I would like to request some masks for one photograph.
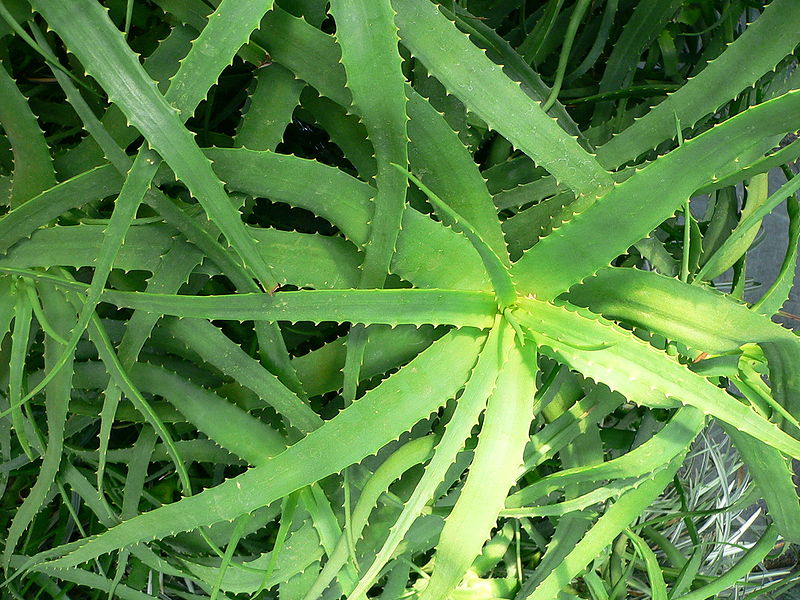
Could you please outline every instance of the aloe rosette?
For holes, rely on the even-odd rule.
[[[765,558],[778,540],[800,543],[800,505],[789,464],[800,457],[800,340],[770,319],[787,298],[796,261],[798,178],[771,195],[759,190],[759,175],[792,157],[773,147],[800,123],[800,91],[778,81],[755,105],[722,115],[718,110],[778,67],[798,44],[800,4],[776,0],[703,70],[612,138],[598,129],[584,136],[521,55],[456,4],[414,0],[335,0],[326,14],[316,3],[225,0],[213,4],[157,2],[181,24],[142,63],[104,8],[94,0],[31,0],[28,12],[2,9],[16,27],[38,14],[111,102],[103,118],[96,117],[69,76],[53,67],[90,137],[53,160],[26,100],[4,69],[0,79],[1,117],[16,165],[10,190],[10,210],[0,220],[0,328],[8,333],[8,396],[3,400],[2,459],[9,462],[12,434],[29,461],[42,457],[37,480],[9,523],[2,559],[12,587],[19,578],[50,577],[132,598],[145,597],[123,578],[128,561],[171,576],[190,578],[211,594],[251,594],[279,585],[281,598],[364,597],[380,581],[386,598],[576,597],[571,581],[611,598],[592,566],[623,540],[639,558],[652,598],[707,598],[734,584]],[[770,525],[725,577],[708,582],[688,560],[677,576],[661,569],[638,518],[673,482],[687,453],[710,418],[725,425],[769,510]],[[721,268],[740,263],[763,216],[789,197],[792,241],[777,281],[754,307],[712,288]],[[235,56],[261,66],[231,147],[203,147],[186,124]],[[55,485],[80,497],[103,530],[35,553],[17,552]],[[686,217],[681,279],[660,229],[699,191],[715,193],[718,208],[728,187],[747,180],[749,206],[744,214],[717,212],[714,218],[734,220],[720,240]],[[349,161],[346,168],[275,151],[280,134],[298,106],[324,124]],[[503,137],[539,176],[504,189],[492,177],[508,164],[481,172],[465,139],[470,121]],[[555,533],[533,573],[489,574],[510,545],[506,523],[527,532],[539,517],[555,519]],[[243,221],[239,206],[257,197],[309,211],[336,227],[336,236],[258,227]],[[599,91],[619,88],[653,33],[635,28],[659,3],[640,1],[611,56]],[[351,324],[349,334],[302,355],[289,354],[279,324],[301,322]],[[650,415],[651,430],[624,453],[609,454],[601,437],[603,418],[624,410]],[[181,498],[158,503],[145,491],[149,467],[158,462],[179,473]],[[236,474],[199,491],[193,480],[192,463],[227,465]],[[239,556],[237,545],[279,517],[274,547]],[[68,225],[55,219],[114,197],[110,218]],[[98,421],[99,450],[73,448],[76,419]],[[254,322],[256,350],[240,347],[220,323]],[[127,451],[110,445],[116,422],[138,423],[140,437]],[[109,465],[121,457],[129,464],[122,492],[107,495]],[[41,329],[44,369],[32,371],[28,348]],[[316,398],[345,388],[343,408],[321,410]],[[223,276],[235,293],[210,293],[196,282]],[[99,474],[93,484],[76,465],[94,459]],[[678,9],[671,4],[649,27],[661,27]],[[175,180],[187,189],[183,201],[169,195]],[[115,574],[103,566],[110,553],[120,553]],[[58,64],[43,34],[34,41]],[[596,123],[610,107],[598,102]]]

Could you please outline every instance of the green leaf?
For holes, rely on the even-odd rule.
[[[9,359],[8,392],[9,409],[3,411],[3,417],[10,412],[12,424],[23,451],[29,458],[33,457],[25,425],[27,418],[21,410],[27,399],[23,395],[23,383],[25,376],[25,363],[29,345],[32,320],[32,308],[30,302],[24,293],[19,293],[19,288],[15,294],[14,317],[14,324],[11,336],[11,346]]]
[[[599,86],[599,93],[607,92],[624,88],[630,84],[638,67],[643,51],[655,41],[659,33],[680,8],[681,0],[642,0],[634,6],[632,13],[615,42],[607,60]],[[613,103],[601,103],[596,106],[592,119],[592,124],[604,128],[613,116]]]
[[[280,553],[280,559],[267,584],[273,586],[289,580],[295,575],[306,569],[311,569],[321,556],[319,542],[310,523],[306,522],[303,526],[292,533]],[[233,594],[254,593],[262,582],[263,576],[261,572],[272,562],[273,552],[267,552],[256,558],[244,563],[249,569],[230,569],[226,570],[220,584],[220,589]],[[197,563],[189,564],[189,570],[206,582],[212,582],[219,577],[220,568]],[[255,573],[250,569],[258,569]]]
[[[517,478],[533,415],[531,402],[536,390],[536,374],[535,348],[517,345],[512,350],[508,361],[502,368],[498,376],[497,387],[489,400],[474,457],[465,484],[451,513],[446,519],[435,554],[435,567],[430,580],[420,596],[421,600],[444,598],[457,586],[477,556],[495,524],[509,490]]]
[[[100,6],[91,0],[78,0],[78,4],[67,6],[52,0],[34,0],[33,5],[59,34],[69,47],[81,60],[85,69],[101,84],[112,102],[118,105],[133,125],[142,132],[152,148],[161,155],[202,204],[209,217],[220,229],[243,260],[265,287],[272,288],[275,284],[271,272],[257,253],[254,240],[248,235],[238,214],[230,205],[221,183],[215,176],[207,159],[203,156],[189,131],[183,125],[179,113],[200,100],[195,96],[200,89],[204,95],[219,73],[205,61],[185,61],[180,68],[187,74],[176,75],[176,84],[165,100]],[[225,3],[214,19],[225,25],[228,7],[236,19],[242,18],[243,26],[230,29],[225,37],[229,44],[242,46],[269,6],[254,0],[243,3]],[[208,36],[194,44],[193,50],[202,55],[204,48],[213,32],[209,31]],[[72,18],[77,10],[82,16],[81,20]],[[223,55],[226,62],[232,57]]]
[[[265,261],[273,262],[275,275],[282,284],[291,284],[301,288],[353,288],[357,282],[358,256],[355,246],[340,238],[261,228],[250,228],[250,232],[259,243],[258,249]],[[71,226],[54,226],[37,230],[30,239],[19,242],[6,256],[0,258],[0,269],[26,269],[55,266],[91,267],[98,254],[106,227],[102,223]],[[174,248],[189,254],[199,254],[199,249],[191,243],[173,239],[174,230],[167,225],[159,223],[143,223],[132,226],[114,260],[114,268],[126,271],[139,270],[155,273],[162,267],[162,256]],[[207,275],[217,275],[223,272],[216,264],[207,261],[196,270]]]
[[[114,209],[102,242],[90,284],[86,291],[86,297],[80,310],[77,322],[71,331],[68,341],[59,358],[39,384],[29,391],[27,396],[31,398],[65,367],[72,357],[83,333],[94,315],[108,276],[111,271],[116,253],[121,245],[144,195],[149,187],[150,177],[147,160],[152,160],[149,153],[146,149],[138,155],[129,172],[115,204]]]
[[[486,340],[477,362],[441,439],[434,450],[434,454],[409,500],[405,503],[401,515],[393,525],[386,540],[348,598],[357,598],[366,593],[374,583],[382,569],[390,559],[427,502],[431,499],[471,432],[495,387],[498,375],[506,361],[515,342],[515,336],[513,330],[506,320],[498,317]]]
[[[70,554],[47,563],[55,568],[76,565],[101,555],[136,543],[165,537],[180,532],[234,518],[268,504],[298,489],[359,461],[380,448],[444,403],[457,392],[466,380],[481,345],[482,336],[463,330],[448,335],[379,386],[365,395],[324,425],[275,457],[241,475],[200,493],[134,518],[113,528],[105,533],[65,549]],[[440,378],[437,371],[442,368],[448,369],[449,378]],[[365,429],[361,425],[369,420],[371,427]],[[51,555],[46,554],[34,561],[39,562]],[[411,389],[421,392],[407,395]]]
[[[443,216],[467,237],[480,256],[491,279],[500,309],[504,309],[514,303],[516,296],[516,292],[507,266],[504,261],[506,254],[498,255],[483,239],[475,227],[444,202],[429,188],[414,176],[404,170],[400,165],[394,164],[397,169],[402,172],[423,191],[431,202]]]
[[[793,472],[785,457],[772,448],[765,448],[758,441],[734,428],[726,426],[725,431],[733,442],[768,507],[769,515],[782,537],[789,543],[795,543],[800,537],[798,526],[800,522],[800,502],[793,478]]]
[[[514,508],[534,504],[543,497],[571,483],[597,482],[608,479],[639,477],[656,471],[663,466],[665,460],[669,461],[685,452],[706,424],[702,412],[692,407],[684,407],[677,411],[663,429],[639,446],[620,456],[596,465],[587,465],[560,471],[537,481],[509,497],[506,503],[506,508]]]
[[[732,266],[736,259],[744,253],[757,233],[762,219],[771,212],[788,197],[794,195],[800,188],[800,178],[794,177],[788,181],[777,191],[767,197],[768,183],[767,174],[759,174],[751,180],[748,191],[757,181],[761,182],[761,194],[753,194],[753,203],[749,202],[742,214],[742,218],[733,231],[719,248],[708,260],[697,274],[696,280],[710,280],[716,277]]]
[[[691,140],[639,171],[535,245],[514,265],[512,272],[520,295],[531,294],[542,300],[550,300],[603,267],[672,215],[711,176],[763,138],[790,130],[794,125],[794,113],[800,109],[800,92],[791,92],[745,111]]]
[[[789,218],[789,227],[786,253],[775,281],[753,306],[753,310],[758,313],[770,317],[778,312],[788,299],[793,286],[797,263],[798,247],[800,247],[800,202],[794,194],[787,198],[787,210]]]
[[[199,35],[193,42],[191,50],[185,59],[181,61],[177,72],[174,76],[165,97],[167,102],[177,109],[184,120],[188,119],[215,83],[223,69],[231,63],[236,52],[246,45],[253,31],[257,29],[264,15],[272,9],[273,0],[222,0],[214,11],[208,18],[208,22]],[[136,69],[138,80],[142,75],[142,70]],[[172,167],[176,168],[166,157],[162,155]],[[112,90],[105,86],[107,92],[111,95]],[[120,106],[125,113],[125,107],[121,102]],[[139,129],[147,137],[145,130]],[[123,60],[118,54],[115,58]]]
[[[209,364],[214,366],[237,382],[251,389],[261,399],[287,418],[291,424],[303,433],[309,433],[323,424],[322,420],[305,404],[273,375],[267,371],[254,359],[249,356],[217,328],[204,319],[172,319],[162,322],[161,329],[175,336],[193,350]]]
[[[692,126],[744,90],[754,85],[762,75],[774,69],[776,65],[796,48],[797,41],[793,33],[800,28],[800,7],[792,0],[778,0],[769,4],[762,13],[719,57],[712,61],[696,76],[637,121],[598,150],[598,157],[606,168],[613,169],[675,136],[675,118],[679,119],[683,127]],[[650,5],[663,5],[666,13],[674,13],[678,3],[656,2]]]
[[[11,145],[14,155],[14,170],[10,201],[11,209],[16,208],[56,184],[50,151],[40,127],[25,98],[4,66],[0,71],[0,122]]]
[[[376,183],[377,187],[361,278],[361,288],[382,287],[393,255],[405,205],[406,179],[390,165],[398,164],[405,168],[408,163],[408,144],[405,85],[398,48],[397,27],[394,22],[394,13],[389,0],[333,0],[330,11],[336,22],[336,38],[342,50],[342,59],[354,105],[361,116],[375,150],[377,165]]]
[[[7,567],[21,537],[36,515],[41,510],[54,483],[62,460],[65,427],[72,383],[72,370],[69,364],[46,388],[47,443],[35,483],[16,511],[7,532],[3,558],[3,562]],[[71,312],[58,292],[51,286],[41,286],[40,290],[44,311],[57,328],[59,334],[66,335]],[[46,340],[45,356],[46,366],[51,368],[63,349],[62,344],[48,336]],[[21,325],[25,323],[25,314],[16,313]]]
[[[520,302],[520,309],[513,314],[536,340],[544,354],[551,355],[587,376],[601,382],[635,402],[656,407],[673,407],[675,401],[692,406],[744,432],[792,457],[800,454],[800,441],[790,436],[756,412],[707,380],[630,333],[586,312],[527,299]]]
[[[274,150],[283,138],[284,132],[300,99],[301,92],[305,86],[303,82],[296,79],[290,71],[278,65],[269,65],[269,67],[257,71],[255,78],[255,87],[249,99],[249,106],[243,116],[235,138],[236,145],[255,150]]]
[[[570,293],[570,300],[611,318],[620,319],[645,328],[710,354],[721,354],[738,350],[742,345],[755,342],[761,344],[768,360],[773,393],[779,402],[793,414],[797,414],[800,389],[800,375],[794,366],[800,359],[800,339],[796,335],[754,312],[750,311],[730,298],[698,286],[685,286],[675,280],[652,273],[628,269],[605,269]],[[674,318],[675,313],[683,316],[679,321]]]
[[[537,102],[528,97],[518,84],[507,77],[499,66],[493,63],[432,4],[426,0],[394,0],[402,41],[446,87],[489,125],[579,195],[595,198],[613,184],[610,174],[548,115]]]
[[[430,435],[409,441],[392,453],[374,472],[362,489],[353,511],[351,522],[353,538],[359,539],[367,526],[370,514],[384,492],[388,491],[389,486],[405,472],[412,467],[423,462],[429,458],[435,444],[434,436]],[[342,569],[348,559],[347,540],[343,534],[338,543],[335,550],[314,583],[306,593],[304,600],[311,600],[323,593],[337,572]]]
[[[484,190],[485,185],[471,156],[442,116],[410,86],[406,86],[408,121],[408,135],[411,139],[409,150],[412,171],[449,204],[478,227],[485,240],[499,255],[503,254],[504,243]],[[276,7],[265,19],[260,32],[255,36],[270,52],[273,58],[291,70],[299,77],[318,89],[321,94],[349,110],[351,98],[347,92],[345,71],[340,62],[340,52],[332,37],[324,34],[304,20],[293,16]]]
[[[702,286],[691,286],[653,272],[632,269],[608,268],[600,271],[593,277],[572,289],[567,297],[569,301],[612,319],[618,319],[649,330],[710,354],[721,354],[737,350],[743,345],[751,342],[781,344],[800,349],[800,339],[790,331],[751,311],[731,297]]]
[[[611,392],[605,386],[596,386],[590,392],[580,399],[532,436],[526,448],[524,456],[523,471],[529,471],[548,459],[554,456],[577,438],[596,426],[626,400],[619,394]]]
[[[107,165],[93,169],[48,189],[29,201],[0,218],[0,251],[5,252],[16,243],[33,234],[36,230],[69,210],[104,198],[120,191],[122,180],[111,166]]]
[[[693,591],[679,597],[682,600],[705,600],[732,586],[740,579],[747,576],[774,548],[777,541],[777,532],[773,526],[769,526],[757,543],[753,545],[737,563],[728,572],[705,585]]]
[[[666,584],[657,557],[653,551],[642,538],[629,529],[623,532],[632,542],[637,552],[645,562],[647,573],[650,580],[650,589],[653,600],[667,600],[668,596]]]
[[[409,118],[408,130],[411,143],[409,147],[411,170],[416,176],[454,210],[473,225],[484,240],[503,262],[507,264],[507,251],[496,210],[483,178],[469,151],[460,141],[457,135],[432,105],[411,88],[407,87]]]
[[[503,65],[504,71],[517,81],[520,81],[524,90],[535,99],[542,101],[549,95],[550,88],[542,81],[541,77],[505,39],[483,21],[464,11],[459,10],[457,6],[457,13],[456,25],[464,32],[470,34],[471,38],[485,46],[488,50],[487,54],[494,62]],[[560,102],[556,101],[548,112],[570,136],[577,137],[580,144],[590,150],[591,148],[577,124]],[[448,11],[446,15],[451,18],[453,14]]]
[[[131,371],[132,381],[143,391],[162,395],[191,423],[221,447],[240,457],[252,465],[261,465],[284,450],[285,442],[279,433],[268,425],[216,394],[205,389],[180,375],[147,363],[138,363]]]
[[[604,513],[557,567],[524,600],[550,600],[557,596],[558,592],[575,577],[607,546],[645,509],[649,506],[671,481],[673,476],[682,462],[676,459],[667,465],[651,478],[636,488],[625,493],[612,505]]]
[[[267,152],[254,152],[242,149],[216,149],[206,152],[214,162],[214,169],[230,188],[258,197],[266,197],[310,210],[334,224],[356,245],[363,245],[368,241],[369,200],[373,193],[371,186],[354,178],[339,170],[314,161]],[[468,240],[424,215],[410,209],[403,212],[403,220],[391,269],[419,287],[434,287],[479,290],[490,290],[491,286],[480,258]],[[296,184],[297,180],[306,182],[301,189]]]
[[[149,312],[192,318],[237,320],[298,321],[329,321],[371,324],[447,324],[484,329],[490,327],[496,313],[496,305],[490,293],[449,290],[402,289],[398,290],[310,290],[294,292],[279,292],[275,294],[242,294],[218,296],[182,296],[106,290],[103,299],[122,307],[143,309]]]

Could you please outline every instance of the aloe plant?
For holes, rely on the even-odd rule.
[[[800,339],[773,321],[791,291],[800,231],[796,176],[770,195],[766,174],[800,156],[798,143],[778,144],[800,124],[800,99],[793,55],[800,41],[800,4],[779,0],[755,8],[737,0],[698,6],[677,1],[492,3],[415,0],[252,0],[127,2],[4,0],[0,2],[0,123],[5,133],[0,180],[9,208],[0,219],[0,323],[4,390],[0,400],[5,584],[9,597],[162,597],[520,599],[652,597],[700,600],[734,588],[764,595],[781,580],[746,581],[773,550],[800,542],[800,499],[792,479],[791,459],[800,460]],[[732,504],[710,506],[713,515],[767,503],[766,527],[721,571],[704,571],[709,546],[727,541],[701,537],[684,490],[686,457],[712,420],[723,427],[753,483]],[[763,218],[786,200],[791,238],[777,280],[751,304],[743,302],[747,255]],[[684,522],[689,546],[668,538],[663,522]],[[695,217],[689,200],[702,193],[710,197],[707,215]],[[721,292],[720,276],[733,269],[731,291]],[[301,133],[311,124],[313,148],[303,148]],[[38,77],[15,77],[33,63]]]

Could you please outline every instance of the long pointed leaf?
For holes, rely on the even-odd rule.
[[[478,353],[482,336],[464,331],[449,334],[397,373],[343,411],[332,420],[279,455],[235,478],[200,493],[134,518],[102,534],[54,554],[48,553],[33,562],[64,552],[68,554],[47,564],[62,567],[76,565],[101,555],[136,543],[165,537],[176,533],[234,518],[268,504],[302,487],[340,470],[376,451],[443,404],[458,391],[465,381]],[[437,375],[439,368],[446,368],[450,376],[444,379]],[[373,425],[367,429],[361,427],[368,417]]]

